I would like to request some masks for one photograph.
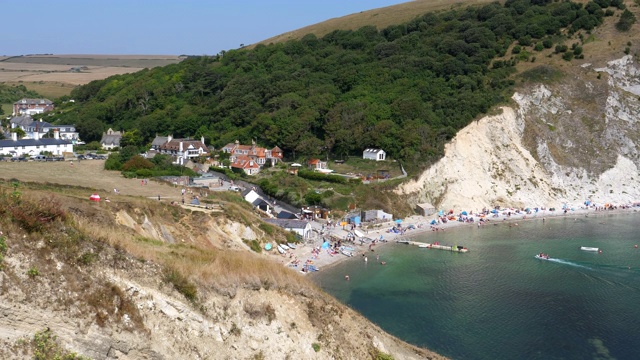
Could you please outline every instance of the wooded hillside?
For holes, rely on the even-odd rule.
[[[204,137],[217,148],[236,139],[246,143],[255,138],[260,145],[281,147],[289,157],[320,155],[339,156],[358,154],[366,147],[382,147],[394,158],[402,160],[410,167],[424,165],[441,157],[444,144],[473,119],[510,96],[514,82],[510,77],[517,61],[532,61],[536,53],[555,47],[557,53],[568,61],[582,55],[581,42],[585,34],[601,23],[604,17],[620,13],[624,6],[620,0],[600,0],[584,5],[567,1],[535,0],[511,0],[502,5],[498,3],[423,15],[410,22],[378,31],[373,25],[354,31],[335,31],[321,38],[311,35],[284,43],[225,52],[213,57],[194,57],[177,64],[93,82],[74,91],[71,96],[77,101],[60,107],[63,111],[59,121],[76,124],[84,141],[98,140],[107,126],[120,130],[139,129],[147,142],[157,134],[172,134],[177,137]]]

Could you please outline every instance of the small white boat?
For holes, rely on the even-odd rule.
[[[287,246],[289,245],[283,244],[279,244],[285,251],[291,249]]]
[[[290,243],[287,243],[287,246],[291,249],[296,249],[296,245],[292,243],[288,242]]]
[[[537,254],[536,253],[535,258],[542,260],[549,260],[552,259],[548,256],[550,255],[545,254]]]
[[[431,245],[429,244],[421,244],[417,246],[420,248],[427,248]]]
[[[277,249],[280,254],[284,254],[285,252],[284,248],[281,248],[283,247],[279,244],[278,243]]]
[[[584,251],[598,252],[599,250],[599,248],[593,247],[581,247],[580,249]]]
[[[352,257],[353,255],[353,253],[347,250],[343,250],[345,249],[341,250],[341,253],[346,256],[348,257]]]

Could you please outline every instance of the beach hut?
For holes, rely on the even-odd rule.
[[[92,194],[89,198],[90,201],[99,202],[100,202],[101,198],[100,197],[97,193],[93,193],[95,194]]]
[[[416,204],[416,209],[417,213],[423,216],[428,216],[432,215],[436,213],[436,209],[435,208],[432,204],[426,203]]]

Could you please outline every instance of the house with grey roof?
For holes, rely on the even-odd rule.
[[[25,132],[27,138],[35,139],[38,138],[44,138],[49,132],[52,136],[54,130],[58,130],[60,139],[68,140],[76,144],[79,140],[79,134],[76,130],[75,125],[54,125],[40,119],[36,121],[29,115],[24,115],[20,116],[17,116],[10,119],[10,123],[11,129],[20,128]]]
[[[263,219],[265,222],[279,226],[287,231],[291,231],[299,235],[304,239],[309,239],[312,234],[312,229],[310,221],[287,219]]]
[[[38,114],[54,110],[54,106],[53,102],[47,99],[33,99],[23,98],[13,104],[13,115],[29,115]]]
[[[122,133],[119,131],[115,131],[110,128],[106,131],[108,132],[103,133],[100,143],[102,148],[106,150],[110,150],[120,146],[120,141],[122,137]]]
[[[18,139],[15,132],[11,132],[11,139],[0,140],[0,154],[11,156],[32,156],[41,154],[47,152],[57,156],[61,156],[65,153],[73,153],[73,144],[71,141],[60,139],[58,131],[54,131],[54,138],[41,138],[37,137],[32,139],[30,138]]]
[[[204,155],[209,153],[209,149],[205,144],[204,136],[200,140],[190,139],[172,139],[165,143],[159,146],[159,152],[163,154],[169,154],[175,159],[177,164],[185,165],[190,160]]]

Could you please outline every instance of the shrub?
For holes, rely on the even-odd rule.
[[[39,270],[35,267],[31,267],[27,272],[26,274],[30,277],[33,278],[40,275]]]
[[[521,46],[519,45],[515,45],[512,50],[512,53],[515,54],[519,54],[521,51]]]
[[[35,333],[32,342],[34,349],[34,360],[41,360],[56,359],[65,360],[84,360],[88,358],[72,353],[66,352],[58,342],[57,338],[49,328],[45,330],[41,331]]]
[[[544,39],[542,43],[543,43],[544,48],[550,49],[553,45],[553,41],[551,39],[547,38],[545,39]]]
[[[195,301],[197,296],[197,287],[178,271],[174,269],[167,269],[164,277],[165,281],[173,285],[176,290],[183,295],[190,301]]]
[[[321,345],[318,343],[314,343],[312,344],[312,348],[313,348],[315,352],[319,352],[321,348]]]
[[[556,45],[555,49],[555,53],[563,53],[567,52],[568,48],[568,46],[567,45],[563,45],[559,44],[560,45]]]
[[[154,164],[150,161],[146,159],[139,155],[135,155],[125,163],[122,166],[122,170],[125,171],[129,171],[143,169],[150,169],[154,168]]]
[[[534,47],[534,50],[537,51],[542,51],[544,49],[544,45],[542,43],[538,42]]]
[[[625,9],[620,17],[619,21],[615,24],[617,30],[625,32],[631,29],[632,25],[636,22],[636,18],[634,14],[632,13],[627,9]]]

